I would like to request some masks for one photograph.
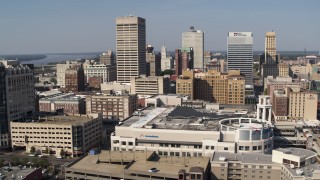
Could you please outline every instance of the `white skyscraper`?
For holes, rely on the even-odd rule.
[[[193,68],[202,69],[204,68],[204,33],[199,30],[194,30],[194,28],[195,27],[191,26],[189,31],[187,32],[183,32],[182,35],[182,48],[192,47],[194,51],[194,61]]]
[[[168,55],[166,50],[166,46],[163,45],[161,49],[161,69],[162,71],[170,69],[174,68],[173,67],[173,62],[172,57]]]
[[[145,19],[139,17],[128,16],[124,17],[116,17],[116,50],[117,50],[116,54],[117,58],[116,57],[117,63],[117,81],[119,82],[130,83],[130,77],[138,77],[139,75],[146,74],[146,30]]]
[[[229,32],[227,40],[228,47],[227,58],[227,63],[228,71],[231,70],[240,70],[240,71],[245,77],[246,88],[253,88],[253,33],[251,32]]]

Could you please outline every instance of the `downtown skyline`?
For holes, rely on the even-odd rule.
[[[89,52],[98,52],[110,49],[115,51],[116,41],[115,21],[116,17],[133,15],[141,17],[146,19],[146,28],[147,44],[152,44],[156,51],[160,51],[162,45],[166,45],[167,49],[170,51],[181,47],[182,33],[188,31],[189,26],[194,26],[204,32],[204,49],[214,51],[225,51],[227,47],[227,33],[235,31],[246,31],[253,32],[254,41],[252,50],[264,50],[265,33],[274,30],[277,34],[277,50],[282,51],[303,51],[304,49],[316,51],[320,49],[320,38],[317,34],[318,24],[316,24],[317,18],[317,8],[320,2],[316,1],[290,1],[278,2],[274,1],[262,2],[249,1],[237,3],[231,1],[221,2],[215,2],[203,0],[194,2],[189,0],[161,1],[147,1],[143,0],[131,1],[126,0],[114,1],[62,1],[44,1],[33,0],[26,2],[1,2],[0,11],[0,21],[4,27],[0,29],[0,54],[64,53]]]

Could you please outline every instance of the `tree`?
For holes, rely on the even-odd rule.
[[[45,154],[49,154],[49,149],[50,148],[46,147],[45,152]]]
[[[65,155],[65,151],[62,149],[61,148],[60,155],[62,157],[66,156]]]
[[[39,166],[45,168],[49,166],[49,161],[46,159],[40,159],[38,162]]]
[[[266,88],[264,91],[264,95],[268,95],[268,92]]]
[[[39,162],[37,158],[33,158],[32,161],[31,161],[34,167],[38,167],[39,166]]]
[[[20,160],[19,157],[13,157],[12,160],[12,165],[16,166],[20,164]]]
[[[0,159],[0,166],[1,168],[4,164],[5,160],[4,159]]]
[[[33,154],[35,154],[36,150],[36,149],[33,145],[30,149],[30,153]]]
[[[27,164],[29,161],[30,160],[26,157],[24,157],[21,161],[21,165],[27,165]]]
[[[51,82],[55,84],[57,83],[57,82],[56,78],[53,77],[50,79],[50,83]]]

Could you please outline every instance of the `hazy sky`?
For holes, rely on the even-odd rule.
[[[147,25],[147,44],[152,44],[158,52],[164,43],[170,51],[181,47],[181,35],[183,31],[187,31],[191,25],[205,33],[205,50],[226,50],[227,32],[232,31],[252,31],[254,35],[254,50],[264,50],[264,36],[267,31],[275,30],[277,34],[277,50],[313,50],[320,51],[320,9],[320,0],[270,0],[266,1],[250,0],[237,1],[233,0],[106,0],[1,0],[0,5],[0,54],[48,53],[71,52],[95,52],[110,49],[115,50],[115,18],[119,16],[132,15],[145,18]]]

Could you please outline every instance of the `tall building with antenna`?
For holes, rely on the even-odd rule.
[[[129,15],[131,16],[119,17],[116,18],[116,48],[117,70],[117,82],[130,83],[130,77],[138,77],[139,75],[146,74],[146,20],[140,17],[136,17]]]

